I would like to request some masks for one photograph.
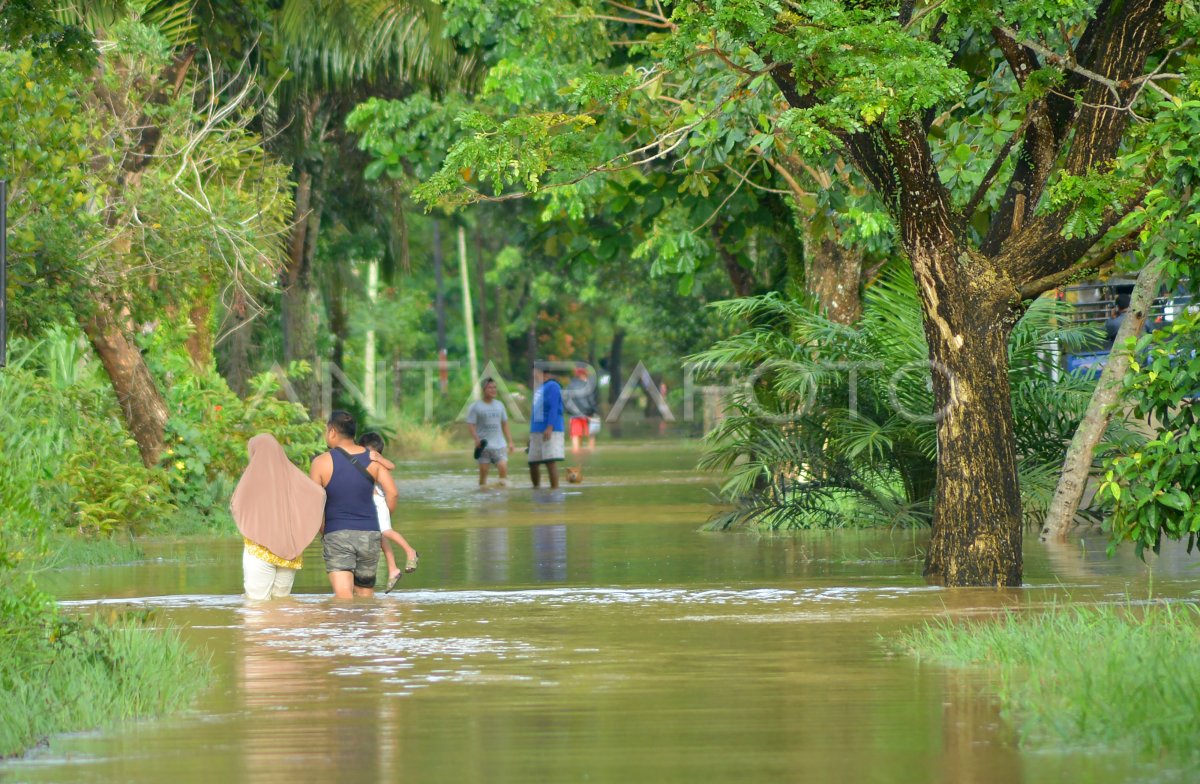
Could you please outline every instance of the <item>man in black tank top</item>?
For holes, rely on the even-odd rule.
[[[383,492],[389,509],[394,510],[398,494],[390,473],[378,463],[371,460],[368,450],[355,443],[356,425],[353,416],[344,411],[334,411],[330,417],[325,436],[329,451],[313,459],[310,477],[326,490],[325,522],[323,532],[323,552],[328,576],[336,599],[374,595],[377,568],[381,555],[381,537],[374,499],[376,484]]]

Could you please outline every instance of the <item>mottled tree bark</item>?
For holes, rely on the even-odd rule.
[[[863,257],[860,249],[842,247],[831,232],[811,229],[804,234],[804,272],[805,286],[823,314],[831,320],[841,324],[854,324],[862,314],[861,285]]]
[[[933,530],[924,571],[928,580],[948,586],[1020,586],[1022,579],[1022,516],[1008,370],[1007,345],[1010,328],[994,311],[984,317],[966,301],[959,300],[961,307],[941,305],[925,324],[933,368],[938,444],[938,469],[934,499]]]
[[[202,294],[189,310],[188,317],[193,329],[185,343],[185,347],[194,366],[199,369],[209,366],[213,361],[213,334],[212,327],[211,306],[206,295]]]
[[[232,390],[243,397],[248,393],[251,374],[250,357],[251,350],[252,324],[248,317],[245,294],[240,291],[235,291],[233,304],[225,320],[229,330],[224,341],[225,348],[219,353],[223,360],[219,364],[219,370]]]

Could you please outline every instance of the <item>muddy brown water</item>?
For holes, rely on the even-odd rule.
[[[697,450],[692,444],[605,445],[584,459],[585,483],[556,492],[532,493],[517,470],[512,488],[479,493],[469,460],[449,456],[399,465],[402,509],[398,525],[421,552],[421,567],[390,596],[342,605],[330,600],[318,549],[310,549],[293,598],[263,605],[241,600],[239,541],[155,544],[146,562],[118,567],[61,570],[41,582],[72,607],[106,603],[154,608],[162,621],[182,626],[187,640],[210,654],[217,677],[183,714],[57,738],[24,758],[0,764],[0,782],[334,782],[687,782],[886,782],[1034,784],[1189,780],[1186,774],[1135,761],[1107,749],[1031,747],[1020,740],[988,691],[986,673],[934,667],[891,653],[885,640],[932,617],[983,614],[1058,601],[1105,601],[1191,595],[1197,574],[1191,556],[1172,550],[1149,569],[1127,552],[1108,560],[1098,537],[1057,552],[1027,545],[1027,587],[1010,591],[937,589],[923,584],[917,557],[925,539],[909,531],[843,532],[771,537],[698,531],[713,511],[714,478],[693,471]]]

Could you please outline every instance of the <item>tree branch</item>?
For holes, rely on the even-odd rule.
[[[991,32],[994,39],[1012,70],[1019,85],[1023,87],[1029,75],[1041,67],[1033,51],[1019,43],[1015,38],[1006,32],[1007,28],[997,27],[992,28]]]
[[[1119,254],[1137,248],[1136,232],[1116,241],[1102,251],[1084,257],[1068,268],[1048,275],[1024,285],[1018,289],[1022,301],[1034,299],[1044,293],[1058,288],[1077,276],[1088,272],[1097,273],[1106,269],[1112,265]]]

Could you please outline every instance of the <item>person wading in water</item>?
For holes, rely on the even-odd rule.
[[[335,597],[341,599],[373,596],[381,547],[379,523],[373,499],[376,483],[383,490],[389,510],[394,510],[399,493],[390,474],[380,463],[371,461],[368,449],[355,443],[356,423],[352,415],[344,411],[333,411],[324,436],[329,450],[313,460],[310,473],[311,478],[325,489],[326,495],[323,553],[327,572]]]

